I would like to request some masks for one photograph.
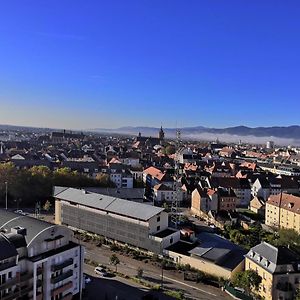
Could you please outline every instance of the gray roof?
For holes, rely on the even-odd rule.
[[[286,247],[282,246],[276,247],[265,242],[264,242],[250,249],[250,251],[245,256],[255,262],[259,265],[271,272],[271,273],[280,272],[280,269],[277,268],[277,266],[284,265],[298,265],[300,262],[300,256],[291,250]]]
[[[135,202],[130,201],[101,194],[92,193],[77,189],[73,188],[69,188],[57,194],[56,193],[55,198],[79,204],[101,210],[137,219],[144,221],[147,221],[154,216],[160,213],[165,210],[163,208],[157,207]]]
[[[115,197],[122,199],[131,200],[138,200],[143,201],[144,195],[144,188],[98,188],[88,187],[84,189],[89,192],[106,195],[108,196]]]
[[[47,222],[30,217],[5,211],[6,210],[0,210],[0,229],[5,229],[6,233],[10,233],[12,228],[17,226],[25,228],[27,233],[25,237],[26,241],[27,245],[28,244],[42,231],[47,228],[49,228],[55,226],[59,226]]]
[[[14,246],[4,235],[0,233],[0,261],[5,259],[13,257],[18,255],[18,254],[15,247]]]
[[[218,265],[228,269],[233,270],[244,258],[246,251],[242,248],[240,246],[236,245],[222,237],[216,234],[206,232],[202,232],[197,235],[199,246],[189,251],[189,253],[197,257],[201,257],[202,258],[213,262]]]

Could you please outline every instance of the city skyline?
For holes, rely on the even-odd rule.
[[[299,56],[300,44],[295,38],[300,32],[300,4],[295,1],[279,2],[272,1],[244,3],[240,1],[219,1],[215,4],[205,1],[190,1],[188,5],[180,1],[125,1],[103,2],[75,3],[70,1],[42,4],[38,1],[30,1],[14,7],[12,3],[3,3],[0,12],[0,33],[2,44],[0,48],[0,124],[73,129],[114,128],[125,126],[147,126],[182,127],[201,126],[221,128],[242,125],[253,127],[262,126],[286,126],[300,124],[298,115],[300,92],[299,83]]]

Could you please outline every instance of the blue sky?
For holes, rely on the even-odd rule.
[[[166,127],[202,125],[212,127],[222,127],[238,125],[259,126],[299,124],[300,94],[300,2],[296,0],[247,0],[180,0],[87,0],[19,1],[1,1],[0,8],[0,123],[48,127],[85,129],[100,127],[113,128],[130,125],[160,126],[161,122]]]

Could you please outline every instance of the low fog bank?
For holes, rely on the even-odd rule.
[[[275,137],[271,136],[265,137],[247,136],[243,136],[224,134],[217,134],[219,135],[208,133],[200,133],[198,134],[184,134],[183,133],[182,138],[186,139],[203,140],[212,141],[217,139],[221,142],[238,143],[241,139],[242,143],[261,144],[266,144],[268,140],[269,141],[274,141],[275,145],[285,146],[290,145],[299,146],[300,144],[300,140],[288,139]]]

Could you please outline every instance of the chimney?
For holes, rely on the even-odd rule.
[[[11,233],[17,234],[21,234],[21,235],[25,236],[27,235],[27,231],[26,228],[20,227],[21,226],[16,226],[12,228],[11,229]]]

